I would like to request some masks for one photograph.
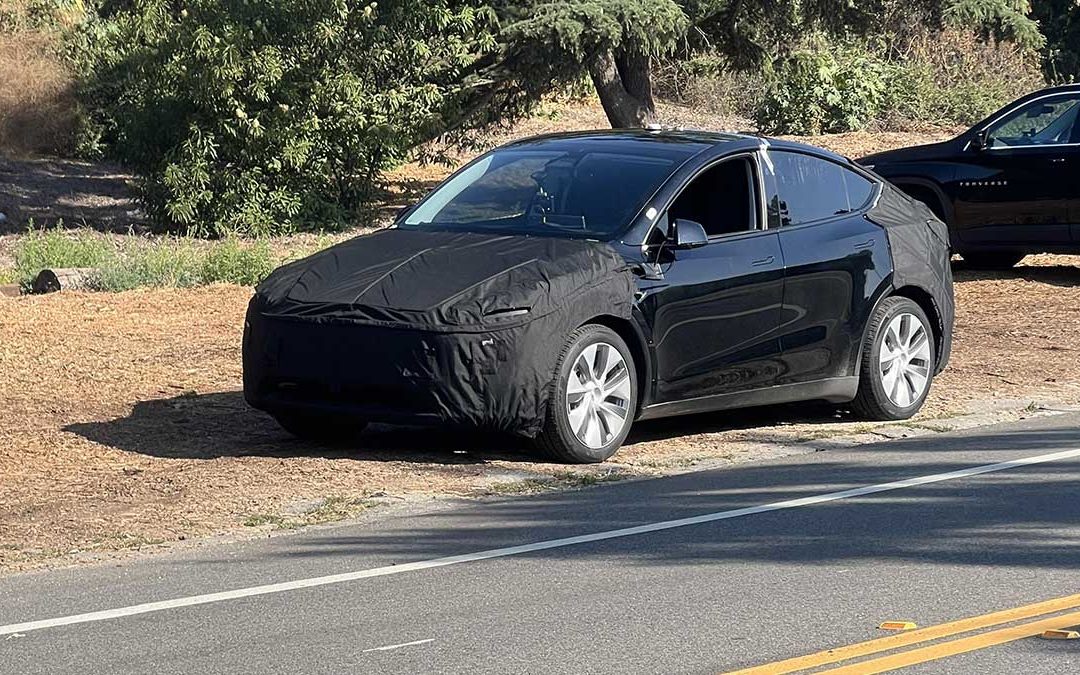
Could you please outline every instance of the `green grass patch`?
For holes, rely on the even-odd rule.
[[[26,287],[43,268],[99,268],[115,259],[116,251],[107,238],[91,231],[80,231],[68,232],[61,230],[44,230],[30,229],[27,234],[19,239],[13,251],[16,281]]]
[[[88,230],[65,231],[60,229],[38,230],[32,229],[14,245],[15,269],[10,273],[11,281],[27,287],[41,270],[49,268],[92,268],[99,271],[90,284],[96,290],[116,292],[142,288],[182,288],[218,283],[255,286],[283,261],[265,240],[246,241],[235,238],[209,241],[188,237],[164,237],[108,236]],[[289,254],[286,258],[300,257]],[[316,246],[324,243],[320,238]]]
[[[18,283],[19,277],[17,271],[13,268],[0,268],[0,284],[11,284]]]

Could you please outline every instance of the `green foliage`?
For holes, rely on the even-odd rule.
[[[202,281],[200,274],[204,257],[191,241],[180,238],[164,238],[156,240],[131,242],[101,267],[100,274],[93,285],[98,290],[117,292],[149,287],[161,287],[184,288],[199,285]]]
[[[971,125],[1010,101],[1045,85],[1032,53],[1012,45],[980,41],[973,33],[960,31],[922,32],[913,36],[903,49],[867,48],[847,43],[834,43],[819,37],[777,64],[768,79],[765,94],[754,115],[757,124],[767,133],[810,134],[843,132],[868,128],[897,128],[919,123],[947,126]]]
[[[950,0],[945,5],[944,17],[947,23],[953,27],[962,29],[979,28],[986,37],[993,37],[1010,41],[1027,48],[1041,48],[1045,43],[1045,39],[1036,22],[1031,19],[1032,6],[1029,0]]]
[[[14,248],[15,280],[27,287],[40,270],[48,268],[93,268],[99,271],[91,285],[98,290],[115,292],[151,287],[181,288],[216,283],[254,286],[282,262],[265,241],[246,242],[233,238],[210,242],[188,237],[110,237],[88,230],[67,231],[52,229],[30,231],[19,239]],[[334,243],[332,239],[320,237],[307,250],[311,252]]]
[[[261,235],[346,222],[359,216],[381,173],[404,158],[410,149],[442,130],[447,111],[463,93],[465,69],[494,47],[491,12],[451,0],[378,3],[366,0],[135,0],[130,5],[85,26],[72,44],[85,81],[80,95],[91,116],[82,147],[112,154],[139,171],[142,201],[153,218],[198,235],[230,233]]]
[[[879,114],[886,97],[887,83],[892,70],[888,65],[864,51],[852,48],[834,50],[823,40],[810,48],[797,51],[778,63],[772,76],[767,83],[766,93],[755,115],[755,121],[764,132],[806,135],[843,132],[862,128]]]
[[[59,229],[51,230],[40,230],[32,229],[25,235],[20,237],[13,251],[17,282],[26,287],[43,268],[98,268],[115,257],[115,251],[106,238],[89,231],[81,231],[69,233]]]
[[[1045,69],[1048,77],[1054,82],[1074,82],[1080,79],[1080,4],[1073,0],[1041,0],[1034,4],[1034,16],[1039,20],[1041,28],[1046,37],[1044,56]]]
[[[253,286],[257,284],[274,269],[276,262],[266,241],[260,241],[246,246],[234,238],[228,238],[209,249],[202,262],[201,279],[203,283],[229,283]]]

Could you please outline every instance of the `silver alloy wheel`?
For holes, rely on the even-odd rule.
[[[879,370],[882,386],[888,398],[898,407],[907,408],[920,399],[929,385],[931,374],[931,351],[928,331],[919,318],[910,313],[901,313],[892,319],[887,328],[880,347]]]
[[[566,409],[571,429],[580,442],[590,448],[597,449],[604,447],[623,430],[628,421],[631,391],[630,375],[627,363],[617,348],[607,342],[597,342],[586,347],[578,357],[570,371],[566,389]]]

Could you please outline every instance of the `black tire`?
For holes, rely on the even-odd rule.
[[[305,440],[323,442],[340,442],[348,440],[362,432],[367,425],[366,421],[346,418],[337,416],[306,413],[283,412],[273,414],[275,419],[282,428],[295,437]]]
[[[891,421],[908,419],[920,410],[931,388],[936,366],[936,342],[930,321],[920,306],[908,298],[895,296],[884,299],[871,318],[863,346],[860,367],[858,393],[852,404],[854,412],[865,419],[880,421]],[[894,402],[886,391],[880,374],[882,345],[885,341],[888,326],[898,315],[910,314],[921,322],[929,345],[928,374],[924,390],[910,405],[901,406]]]
[[[1004,270],[1011,269],[1026,256],[1022,253],[1005,251],[1007,252],[962,252],[961,255],[967,267],[977,270]]]
[[[556,461],[568,463],[596,463],[606,461],[620,448],[630,430],[636,413],[638,389],[636,366],[629,348],[620,336],[605,326],[589,324],[574,331],[569,337],[558,358],[555,373],[555,383],[549,403],[544,427],[534,442],[538,449]],[[567,404],[567,390],[571,372],[579,356],[590,346],[599,343],[605,343],[618,351],[627,367],[630,386],[630,394],[626,403],[626,421],[621,430],[617,433],[602,447],[595,448],[585,444],[572,431]]]

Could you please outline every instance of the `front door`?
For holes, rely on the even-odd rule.
[[[638,305],[651,325],[656,359],[656,402],[669,402],[705,397],[770,386],[778,375],[779,344],[777,335],[783,291],[783,261],[777,232],[763,230],[759,197],[757,163],[752,157],[735,157],[705,170],[682,192],[663,217],[668,223],[680,218],[701,223],[709,237],[708,245],[688,250],[664,250],[658,263],[664,278],[642,284],[643,297]]]
[[[954,225],[961,245],[970,244],[981,246],[1029,246],[1064,244],[1071,241],[1070,226],[1080,191],[1077,187],[1080,176],[1080,156],[1076,152],[1080,138],[1080,125],[1076,122],[1080,109],[1080,94],[1073,93],[1046,97],[1028,103],[1006,114],[986,129],[985,148],[968,148],[969,158],[957,177]]]

